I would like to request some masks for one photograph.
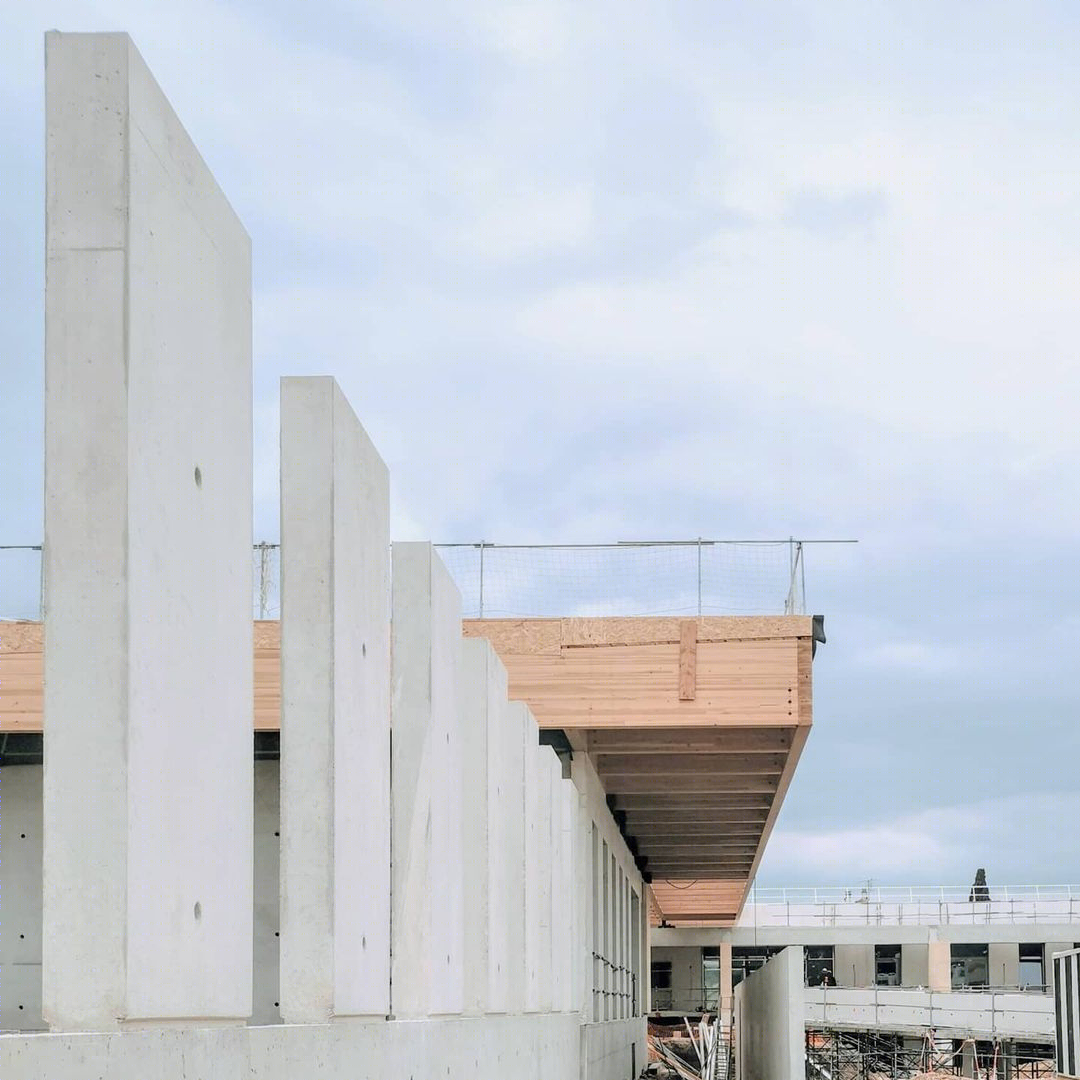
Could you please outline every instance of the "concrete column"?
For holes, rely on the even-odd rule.
[[[1068,951],[1074,947],[1072,942],[1047,942],[1044,947],[1044,980],[1049,988],[1049,992],[1053,992],[1054,986],[1054,967],[1053,958],[1056,953]]]
[[[126,34],[46,34],[45,540],[43,549],[45,640],[44,707],[43,1014],[52,1027],[66,1031],[116,1028],[121,1022],[235,1022],[250,1015],[252,995],[252,832],[253,828],[251,518],[252,498],[250,240]]]
[[[988,944],[989,985],[994,986],[1017,986],[1019,981],[1019,943],[993,943]]]
[[[836,945],[834,956],[834,973],[838,986],[857,987],[868,987],[874,984],[874,945],[855,944],[853,945]]]
[[[551,976],[551,762],[556,760],[550,748],[539,744],[534,720],[526,732],[525,762],[526,766],[525,785],[526,816],[525,851],[526,870],[525,913],[526,1012],[550,1012],[552,999]]]
[[[646,884],[642,884],[642,988],[641,993],[642,1011],[646,1016],[652,1012],[651,990],[651,957],[652,953],[651,936],[650,903],[649,905],[650,887]]]
[[[928,988],[934,992],[947,992],[951,990],[951,952],[949,942],[932,940],[928,944],[927,964],[928,970]]]
[[[928,950],[927,944],[922,942],[901,945],[901,984],[905,987],[929,986]]]
[[[568,1011],[571,994],[571,978],[569,965],[572,918],[570,910],[573,884],[569,870],[569,862],[571,838],[568,831],[567,789],[574,785],[562,779],[561,764],[553,752],[554,765],[551,772],[552,875],[551,880],[552,992],[552,1010],[557,1011]]]
[[[973,1041],[969,1039],[963,1042],[961,1050],[961,1075],[966,1078],[974,1078],[976,1075],[976,1066],[975,1045]]]
[[[466,795],[464,802],[464,908],[465,914],[464,965],[464,1007],[467,1014],[480,1014],[489,1008],[489,939],[497,937],[492,922],[489,840],[489,824],[491,811],[497,800],[489,795],[491,741],[498,740],[507,704],[507,673],[490,642],[482,638],[467,638],[463,641],[461,695],[463,791]]]
[[[390,1004],[390,598],[389,487],[387,470],[334,380],[327,377],[282,379],[281,388],[281,724],[280,1010],[286,1023],[318,1023],[343,1015],[387,1015]]]
[[[396,543],[392,549],[393,660],[392,665],[392,836],[393,840],[392,1009],[398,1018],[461,1013],[463,1005],[463,954],[464,948],[462,775],[458,685],[462,650],[460,596],[444,565],[428,543]]]
[[[719,942],[720,1011],[721,1021],[726,1031],[730,1023],[733,1005],[732,970],[732,945],[729,940]]]
[[[503,703],[499,721],[490,727],[488,748],[489,900],[491,934],[489,941],[489,1010],[501,1013],[520,1013],[524,1007],[525,839],[524,761],[525,729],[530,716],[527,706],[520,702]]]

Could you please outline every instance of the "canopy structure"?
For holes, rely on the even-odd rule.
[[[811,726],[811,670],[815,639],[821,640],[820,621],[810,616],[728,616],[694,618],[568,618],[465,621],[464,634],[489,638],[508,670],[510,696],[528,703],[547,739],[572,754],[588,754],[606,791],[613,814],[652,887],[656,918],[669,924],[733,925],[742,907]],[[6,623],[0,638],[4,676],[0,683],[0,733],[42,731],[42,635],[39,623]],[[280,722],[280,628],[275,621],[255,622],[255,730],[276,731]]]
[[[489,638],[508,669],[510,695],[528,702],[542,729],[560,733],[572,753],[589,753],[607,793],[610,807],[652,887],[659,918],[667,923],[732,925],[741,909],[811,726],[811,669],[815,637],[821,641],[820,621],[810,616],[753,617],[736,616],[694,618],[583,618],[468,621],[464,633]]]

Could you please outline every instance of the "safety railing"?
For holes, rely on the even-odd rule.
[[[806,1024],[814,1026],[829,1026],[887,1030],[933,1030],[940,1034],[954,1032],[960,1035],[1038,1039],[1053,1038],[1054,1012],[1053,997],[1043,994],[1008,993],[991,989],[941,992],[917,989],[871,987],[867,988],[811,987],[804,990]]]
[[[728,540],[697,538],[684,540],[616,542],[603,544],[499,544],[483,541],[435,545],[459,588],[465,618],[600,616],[672,616],[805,614],[805,550],[808,545],[854,542],[834,540]],[[0,619],[40,619],[41,605],[41,545],[0,545]],[[253,617],[273,620],[280,615],[280,546],[274,542],[258,542],[253,549]]]
[[[740,927],[881,926],[920,925],[994,925],[1080,922],[1080,884],[995,886],[979,892],[971,886],[898,886],[755,888],[738,922]]]

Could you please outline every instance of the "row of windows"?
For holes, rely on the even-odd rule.
[[[1006,981],[1003,971],[991,973],[989,963],[989,946],[985,944],[952,944],[950,948],[951,984],[956,989],[1003,985]],[[807,986],[854,984],[854,977],[837,979],[834,946],[810,946],[804,948],[805,977]],[[879,986],[901,986],[903,977],[901,945],[874,945],[873,983]],[[1045,982],[1043,943],[1019,943],[1019,961],[1017,985],[1023,988],[1044,988]],[[745,946],[732,948],[732,987],[736,985],[781,950],[782,946]],[[703,1008],[717,1008],[720,984],[719,948],[706,947],[701,950]],[[652,989],[662,997],[672,991],[672,965],[670,961],[655,961],[652,966]],[[853,977],[855,973],[841,973]]]

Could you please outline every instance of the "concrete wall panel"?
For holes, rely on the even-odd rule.
[[[803,1077],[805,1072],[805,1035],[803,971],[803,948],[790,946],[741,982],[735,990],[735,1025],[736,1073],[740,1080],[790,1080]]]
[[[279,886],[280,858],[279,761],[264,760],[254,762],[254,911],[253,991],[251,1024],[263,1025],[280,1023],[279,973],[280,937]]]
[[[488,793],[493,742],[497,743],[506,708],[506,671],[490,643],[484,639],[467,638],[462,641],[461,715],[464,806],[464,906],[466,912],[464,950],[464,1006],[466,1013],[483,1013],[489,1008],[489,939],[496,937],[492,921],[493,910],[489,900],[492,871],[489,836],[490,819],[498,797]]]
[[[321,1022],[342,1015],[385,1015],[389,1012],[390,956],[390,604],[389,489],[387,470],[333,378],[283,378],[281,385],[281,686],[281,1015],[288,1022]]]
[[[400,1017],[458,1013],[463,1007],[463,958],[464,944],[461,737],[458,715],[461,648],[460,597],[445,567],[427,543],[393,544],[393,745],[393,1012]]]
[[[551,819],[552,761],[556,760],[550,747],[539,745],[536,725],[533,720],[526,731],[525,764],[526,838],[525,855],[526,870],[525,947],[526,979],[526,1010],[532,1012],[549,1012],[552,1005],[551,967],[551,875]]]
[[[502,705],[497,722],[490,729],[488,762],[489,852],[489,905],[491,932],[489,940],[489,1009],[494,1012],[517,1012],[524,1008],[524,923],[525,919],[524,774],[525,727],[530,714],[522,702],[510,702]]]
[[[49,34],[46,39],[47,168],[45,590],[44,1009],[51,1024],[68,1029],[111,1027],[123,1019],[246,1018],[251,1010],[252,957],[251,370],[250,246],[248,237],[127,36]],[[214,746],[214,754],[189,755],[191,745]]]

